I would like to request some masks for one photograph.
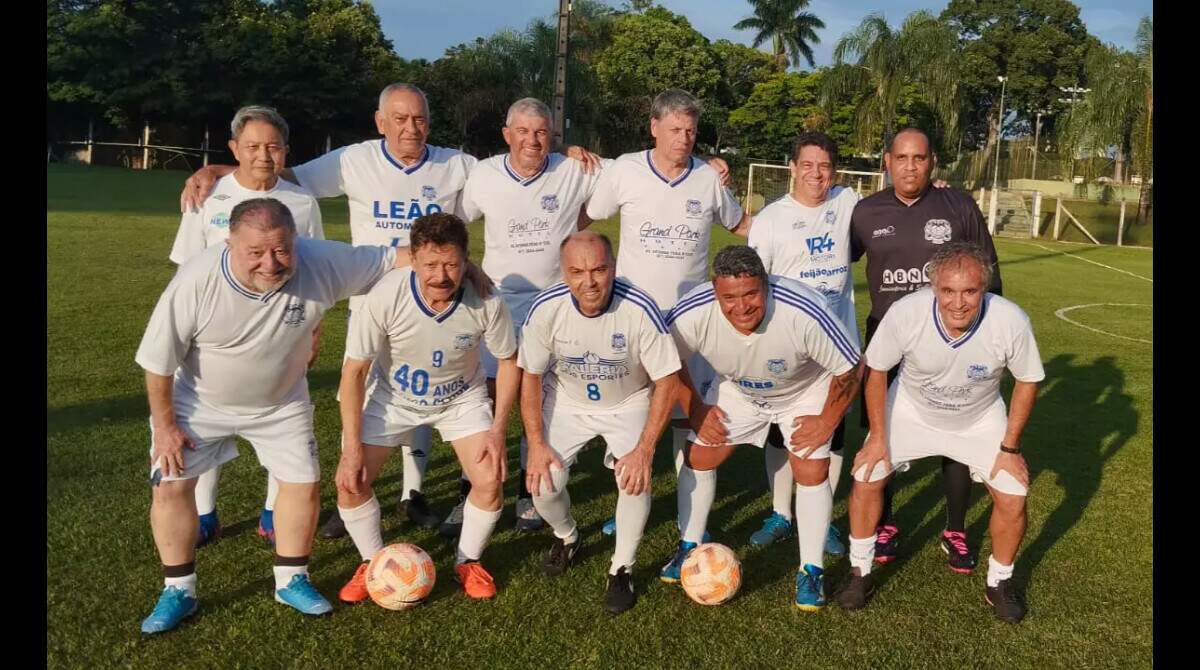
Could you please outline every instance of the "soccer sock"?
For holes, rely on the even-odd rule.
[[[217,465],[198,476],[195,491],[195,499],[198,516],[202,516],[214,512],[216,508],[216,497],[219,478],[220,466]]]
[[[618,498],[615,515],[617,523],[615,547],[610,566],[609,575],[615,575],[623,565],[631,572],[650,511],[651,503],[651,494],[648,489],[635,497],[618,488]]]
[[[309,557],[308,555],[297,557],[285,557],[276,554],[273,569],[276,590],[282,590],[288,586],[292,578],[296,575],[308,575],[308,565]]]
[[[196,591],[197,577],[195,573],[195,563],[193,561],[188,563],[180,565],[172,566],[163,565],[164,583],[164,588],[169,587],[173,587],[183,589],[192,598],[196,598]]]
[[[264,509],[273,512],[279,489],[279,485],[278,481],[268,473],[267,490],[267,495],[264,504]]]
[[[465,500],[469,494],[472,486],[470,481],[465,474],[465,472],[460,472],[460,500]]]
[[[842,470],[843,459],[841,450],[830,452],[830,461],[829,466],[828,479],[831,496],[836,497],[836,493]]]
[[[716,487],[716,470],[697,471],[685,465],[680,470],[677,496],[679,512],[679,520],[683,541],[701,543],[706,528],[707,518],[715,497]]]
[[[1004,565],[998,562],[991,554],[988,561],[989,567],[986,580],[988,587],[996,587],[1000,581],[1008,579],[1012,577],[1014,564]]]
[[[415,430],[411,440],[412,444],[401,446],[403,482],[401,497],[401,501],[408,500],[412,491],[422,492],[425,473],[427,469],[428,455],[431,449],[432,434],[426,425]]]
[[[672,446],[675,469],[678,477],[684,465],[684,451],[690,430],[685,428],[672,427]]]
[[[377,497],[373,495],[369,501],[355,508],[345,508],[338,505],[338,511],[349,534],[363,561],[370,561],[384,546],[381,534],[381,508]]]
[[[849,560],[852,568],[858,568],[861,576],[865,576],[869,574],[873,565],[875,544],[878,536],[874,534],[866,538],[857,538],[850,536]]]
[[[541,517],[552,529],[557,538],[567,540],[575,534],[577,526],[576,521],[572,518],[570,497],[566,487],[569,479],[569,468],[551,468],[550,473],[555,492],[551,492],[548,484],[543,481],[540,485],[542,495],[532,496],[533,505]]]
[[[456,553],[456,564],[460,564],[470,560],[479,560],[490,538],[492,532],[501,514],[501,510],[485,511],[475,506],[470,500],[466,500],[464,507],[464,517],[463,524]]]
[[[942,475],[946,496],[947,521],[946,530],[951,531],[965,532],[965,518],[967,510],[971,485],[970,471],[968,466],[943,456],[942,461]]]
[[[892,512],[893,500],[896,478],[892,477],[887,483],[884,489],[882,507],[880,519],[876,526],[888,524],[892,524]],[[876,468],[880,467],[877,464]]]
[[[824,547],[832,510],[832,494],[828,483],[824,481],[814,486],[795,484],[796,500],[795,499],[796,521],[801,566],[808,564],[823,568]]]
[[[788,452],[786,448],[780,448],[767,444],[764,448],[764,456],[768,482],[771,491],[773,511],[778,514],[788,519],[792,519],[792,495],[795,483],[788,461]]]

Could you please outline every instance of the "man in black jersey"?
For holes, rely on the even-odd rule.
[[[929,284],[928,260],[946,242],[970,241],[981,246],[994,265],[989,292],[1001,295],[1001,278],[995,249],[982,214],[970,195],[956,188],[932,188],[931,176],[935,162],[928,137],[922,130],[909,127],[894,136],[885,157],[885,164],[894,185],[860,201],[854,209],[850,226],[851,260],[856,261],[866,254],[871,310],[867,319],[864,350],[889,307],[897,300]],[[970,573],[975,566],[975,559],[967,544],[965,521],[971,482],[968,466],[943,457],[942,469],[947,501],[947,522],[940,544],[947,553],[949,568],[960,573]],[[898,529],[892,519],[893,480],[887,485],[880,525],[876,528],[875,562],[886,563],[896,558]],[[888,374],[889,386],[898,372],[895,367]],[[867,427],[865,408],[861,417],[861,426]]]

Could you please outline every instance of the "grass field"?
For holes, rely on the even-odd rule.
[[[177,195],[183,174],[52,165],[47,169],[48,315],[47,348],[47,664],[52,667],[451,667],[601,667],[644,668],[883,667],[1132,668],[1152,664],[1152,345],[1152,295],[1153,261],[1148,251],[997,239],[1006,293],[1031,315],[1047,375],[1024,442],[1032,474],[1028,533],[1018,558],[1017,581],[1025,585],[1031,615],[1018,627],[998,622],[983,601],[985,566],[969,577],[951,573],[935,540],[943,524],[942,495],[935,463],[922,463],[903,476],[895,505],[902,536],[902,558],[877,572],[878,593],[868,609],[851,614],[832,606],[815,615],[790,607],[798,552],[794,540],[763,549],[749,546],[748,537],[770,509],[760,451],[745,447],[721,471],[709,530],[742,557],[745,581],[738,598],[717,609],[695,605],[678,589],[657,582],[657,570],[675,545],[675,485],[667,439],[659,443],[652,513],[634,574],[641,597],[635,609],[616,619],[604,615],[600,603],[612,542],[598,533],[617,498],[599,449],[586,450],[570,486],[576,513],[588,543],[578,566],[553,581],[539,572],[550,534],[519,535],[512,530],[515,483],[510,477],[504,518],[485,556],[501,590],[494,602],[468,602],[452,580],[453,545],[400,521],[393,508],[400,486],[398,461],[387,466],[376,488],[385,510],[384,541],[414,541],[434,557],[440,579],[426,606],[394,613],[369,604],[336,608],[332,617],[309,619],[272,601],[271,551],[253,532],[264,492],[264,473],[249,449],[224,469],[219,505],[225,536],[198,554],[201,613],[173,633],[146,640],[137,630],[162,586],[148,523],[147,451],[149,435],[142,374],[132,359],[153,305],[175,269],[166,258],[178,223]],[[310,376],[323,471],[322,504],[333,505],[339,424],[334,397],[345,331],[345,303],[328,314],[321,357]],[[332,600],[360,561],[349,540],[316,540],[311,567],[316,585]],[[426,489],[435,509],[445,514],[455,502],[458,468],[449,449],[438,443],[431,460]],[[988,501],[976,486],[967,529],[986,567]],[[345,202],[322,202],[328,236],[349,240]],[[862,263],[854,271],[861,324],[868,306]],[[846,476],[833,507],[835,524],[846,529]],[[830,592],[848,571],[845,559],[827,563]],[[1096,303],[1065,315],[1104,334],[1056,318],[1059,308]],[[510,428],[510,472],[516,472],[517,423]],[[862,443],[855,409],[846,444]],[[473,256],[478,261],[483,235],[473,226]],[[596,224],[616,237],[613,222]]]

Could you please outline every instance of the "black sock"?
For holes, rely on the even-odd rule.
[[[466,499],[470,492],[471,488],[471,481],[463,476],[460,480],[460,501]]]
[[[527,499],[532,497],[527,488],[526,481],[526,471],[522,469],[519,474],[519,484],[518,499]]]
[[[195,572],[195,563],[194,561],[179,565],[162,565],[164,578],[174,578],[185,577]]]
[[[946,457],[942,457],[942,476],[946,497],[947,522],[946,530],[950,531],[965,532],[965,517],[968,507],[971,482],[969,467]]]
[[[895,484],[895,477],[889,480],[884,489],[883,502],[880,520],[878,525],[892,524],[893,520],[892,515],[893,500]]]
[[[279,566],[286,566],[301,567],[306,566],[309,562],[309,555],[294,557],[287,557],[276,554],[274,560],[274,565]]]

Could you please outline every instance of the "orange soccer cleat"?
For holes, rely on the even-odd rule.
[[[455,566],[457,579],[463,586],[464,591],[467,596],[474,599],[489,599],[494,597],[497,591],[494,580],[478,561],[469,561]]]
[[[340,600],[346,603],[357,603],[365,600],[369,598],[369,594],[366,586],[366,577],[370,562],[363,562],[358,568],[347,584],[342,587],[338,595]]]

